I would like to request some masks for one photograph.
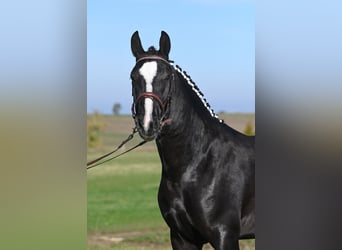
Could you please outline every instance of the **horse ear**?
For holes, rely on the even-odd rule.
[[[133,54],[137,59],[141,54],[145,53],[145,52],[142,46],[138,31],[135,31],[132,36],[131,39],[131,49]]]
[[[169,36],[168,35],[166,32],[162,31],[159,43],[159,50],[160,54],[168,58],[168,53],[169,55],[171,45]]]

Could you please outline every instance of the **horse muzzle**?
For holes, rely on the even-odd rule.
[[[137,129],[141,138],[147,141],[150,141],[156,139],[158,135],[160,130],[160,126],[159,122],[153,121],[155,120],[148,121],[147,125],[145,120],[144,122],[144,118],[140,119],[137,116],[135,120],[135,121]]]
[[[171,119],[167,118],[167,112],[166,111],[171,101],[171,97],[168,97],[166,102],[164,103],[159,96],[152,92],[144,92],[140,94],[132,105],[132,115],[135,121],[136,126],[138,130],[139,134],[144,140],[149,141],[156,139],[160,132],[165,123],[170,123]]]

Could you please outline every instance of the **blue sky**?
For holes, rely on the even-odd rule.
[[[100,1],[88,0],[87,12],[87,64],[88,77],[87,88],[87,112],[99,111],[110,114],[114,103],[120,103],[122,107],[122,113],[130,113],[130,107],[132,102],[131,91],[130,72],[136,62],[130,51],[130,39],[133,32],[138,30],[144,49],[154,44],[158,48],[160,34],[161,30],[167,31],[171,39],[171,50],[169,58],[184,69],[198,85],[215,111],[242,112],[255,112],[255,86],[254,82],[255,48],[255,5],[253,1],[243,0],[182,0],[169,1],[153,0],[134,0],[116,1],[106,0]]]

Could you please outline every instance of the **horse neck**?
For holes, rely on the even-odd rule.
[[[212,115],[204,105],[198,95],[194,91],[191,87],[182,76],[178,71],[176,74],[175,81],[171,89],[171,105],[169,115],[172,120],[171,124],[171,128],[165,135],[166,137],[170,137],[174,138],[175,135],[184,136],[190,140],[194,136],[198,136],[198,134],[203,134],[201,129],[205,129],[214,126],[219,123],[219,120],[212,116]]]
[[[172,120],[170,124],[166,130],[156,141],[160,157],[163,164],[163,172],[172,172],[173,175],[186,171],[186,166],[191,163],[192,157],[202,150],[210,140],[211,133],[207,133],[212,130],[217,126],[219,126],[219,121],[211,115],[194,91],[190,88],[183,77],[178,74],[174,86],[172,96],[170,111],[170,117]],[[173,167],[173,166],[177,165],[177,170],[168,171],[168,169]]]

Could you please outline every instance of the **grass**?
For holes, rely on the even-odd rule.
[[[89,174],[88,181],[88,231],[91,233],[97,233],[118,232],[132,230],[141,230],[145,228],[157,228],[163,223],[159,220],[160,214],[156,199],[160,176],[157,169],[158,167],[156,163],[150,165],[144,169],[135,161],[138,157],[133,160],[128,160],[126,164],[120,164],[112,166],[112,169],[107,169],[110,165],[100,170],[102,173]],[[146,156],[142,156],[143,160]]]
[[[140,250],[144,249],[163,250],[171,249],[168,229],[160,213],[157,200],[157,194],[160,180],[161,166],[158,154],[154,142],[150,142],[142,147],[112,161],[89,170],[87,174],[88,194],[88,250]],[[104,116],[106,125],[101,135],[102,145],[96,148],[88,149],[88,160],[93,159],[115,148],[132,131],[133,123],[131,116]],[[244,114],[224,115],[219,116],[239,130],[243,131],[247,122],[251,121],[254,126],[254,115]],[[240,241],[240,247],[244,250],[255,249],[253,241]],[[138,136],[128,144],[133,145],[141,140]],[[208,245],[203,249],[212,249]]]

